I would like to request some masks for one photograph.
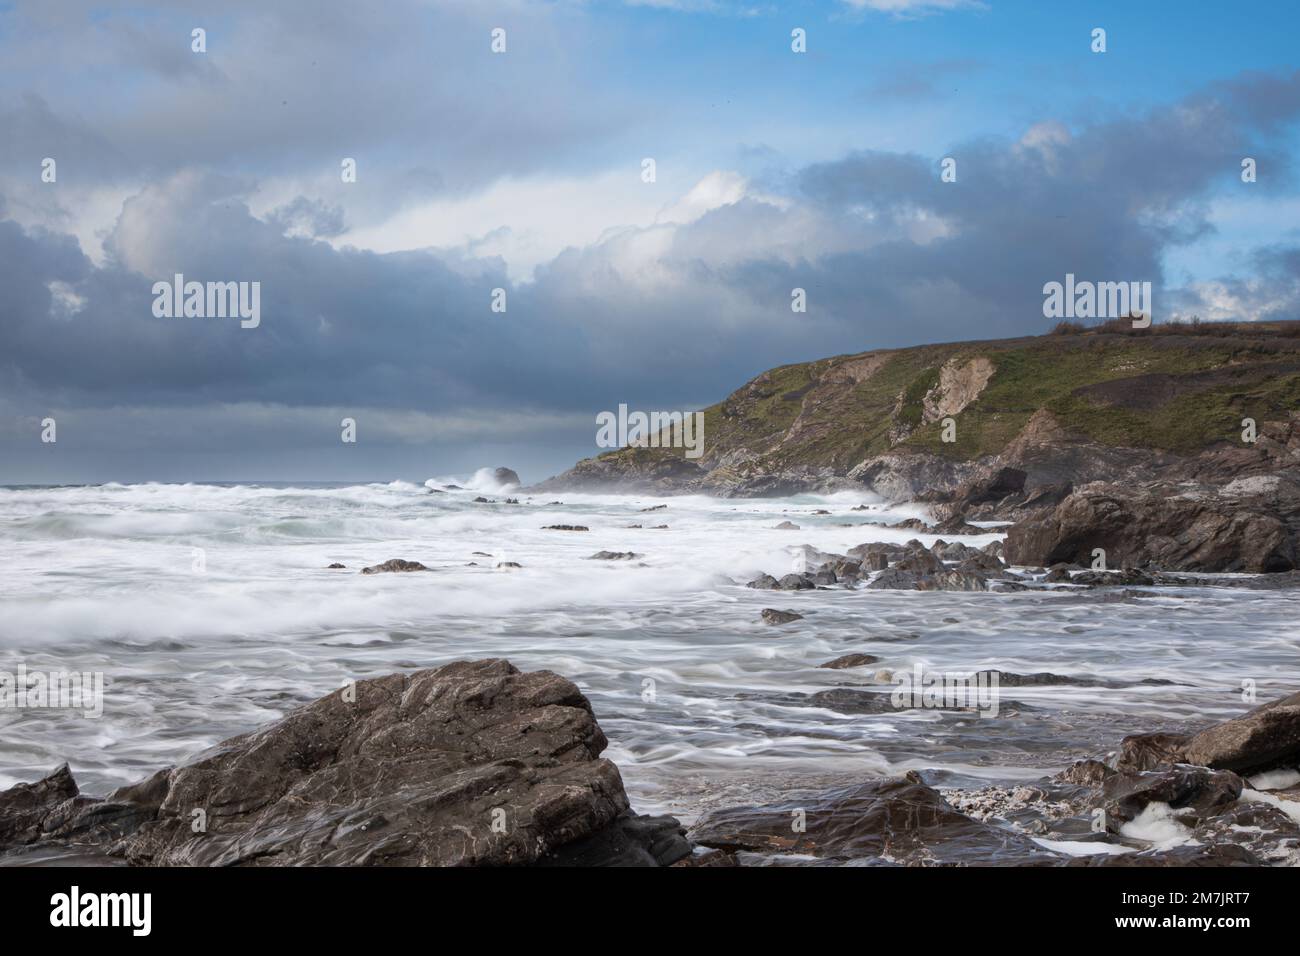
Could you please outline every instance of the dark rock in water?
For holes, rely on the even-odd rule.
[[[476,496],[473,500],[474,503],[494,503],[489,499],[482,496]]]
[[[666,510],[668,506],[667,504],[659,504],[640,509],[638,510],[643,513],[662,510]]]
[[[587,526],[574,525],[556,524],[558,525],[544,526],[542,530],[578,531],[590,531]]]
[[[494,481],[500,485],[517,485],[521,484],[518,474],[512,469],[504,467],[498,467],[494,469],[493,476]]]
[[[928,574],[944,570],[944,565],[942,561],[929,551],[923,550],[911,554],[893,563],[893,567],[901,571],[914,572],[918,574]]]
[[[799,526],[789,521],[783,521],[774,527],[775,530],[800,530]]]
[[[1104,780],[1096,805],[1105,807],[1109,828],[1118,829],[1117,823],[1127,822],[1135,818],[1152,802],[1167,803],[1179,816],[1197,818],[1212,814],[1238,800],[1245,782],[1234,772],[1187,765],[1178,765],[1167,769],[1141,772],[1118,772]]]
[[[1005,565],[995,556],[980,551],[976,551],[967,555],[960,560],[956,567],[956,570],[976,572],[997,572],[1005,569]]]
[[[1231,843],[1208,845],[1184,845],[1165,850],[1154,850],[1116,855],[1100,854],[1072,859],[1065,864],[1072,867],[1213,867],[1262,866],[1264,861],[1244,847]]]
[[[778,588],[782,590],[801,590],[814,589],[815,585],[809,577],[805,575],[791,573],[784,576],[778,581]]]
[[[747,583],[746,587],[757,589],[779,589],[780,584],[776,578],[770,575],[763,573],[757,578]]]
[[[826,587],[838,583],[839,580],[834,571],[828,568],[824,568],[814,572],[811,578],[811,583],[816,587]]]
[[[940,571],[932,575],[923,577],[918,581],[916,586],[918,590],[968,591],[983,591],[988,590],[988,580],[982,573],[950,569]]]
[[[1055,566],[1049,569],[1043,579],[1045,583],[1072,583],[1073,576],[1068,568],[1061,566]]]
[[[1300,485],[1281,474],[1242,477],[1221,486],[1090,484],[1077,489],[1045,517],[1019,521],[1007,531],[1006,552],[1009,562],[1020,565],[1089,560],[1093,548],[1104,548],[1109,562],[1129,568],[1152,564],[1171,571],[1238,572],[1278,572],[1300,568]]]
[[[744,852],[774,856],[800,854],[834,862],[879,860],[883,856],[896,863],[925,865],[1026,864],[1055,862],[1060,858],[1036,844],[1026,835],[976,821],[950,806],[939,792],[925,784],[917,773],[909,772],[904,776],[815,794],[807,798],[767,806],[726,809],[707,813],[688,833],[699,845],[725,851]]]
[[[1255,708],[1242,716],[1214,726],[1193,736],[1183,749],[1186,762],[1245,773],[1270,769],[1283,762],[1300,763],[1300,692]]]
[[[514,569],[523,568],[522,564],[511,561],[505,561],[496,563],[495,568],[499,570],[504,569]]]
[[[493,555],[489,553],[479,551],[472,552],[472,556],[493,557]]]
[[[456,484],[448,484],[444,487],[448,490],[464,490],[462,487]]]
[[[692,848],[679,821],[670,816],[637,815],[629,812],[620,816],[610,825],[585,838],[561,846],[539,857],[536,865],[544,867],[670,866],[692,855]]]
[[[954,515],[935,524],[931,529],[934,533],[949,534],[987,534],[987,529],[969,523],[961,515]]]
[[[762,610],[761,617],[764,622],[770,625],[780,625],[803,619],[803,615],[791,611],[768,608]]]
[[[326,569],[345,569],[345,565],[336,562],[328,565]]]
[[[851,653],[819,665],[818,668],[833,669],[843,669],[874,664],[879,662],[880,658],[873,655],[861,653]]]
[[[369,574],[397,572],[429,571],[427,567],[418,562],[399,559],[391,559],[380,564],[362,568],[361,574]]]
[[[920,577],[917,573],[891,567],[883,571],[866,586],[870,589],[883,590],[885,589],[915,590]]]
[[[1114,765],[1116,769],[1122,771],[1146,771],[1170,766],[1174,764],[1184,762],[1183,749],[1189,738],[1185,735],[1162,733],[1145,733],[1123,737]]]
[[[605,551],[603,550],[589,556],[588,560],[631,560],[640,558],[645,556],[643,554],[632,552],[621,552]]]
[[[889,565],[888,556],[882,552],[875,552],[864,555],[860,566],[867,571],[880,571],[886,569]]]
[[[507,504],[516,505],[520,504],[519,499],[507,497],[505,498],[503,503]]]
[[[631,816],[618,768],[599,756],[607,744],[584,695],[570,682],[550,672],[521,673],[505,660],[480,660],[359,682],[297,710],[264,729],[226,740],[184,766],[162,771],[99,802],[80,797],[66,767],[35,785],[20,785],[0,794],[0,846],[76,837],[78,844],[143,865],[488,865],[580,862],[641,865],[673,862],[688,852],[675,821]],[[196,810],[204,811],[205,826],[195,833]]]
[[[1094,586],[1150,586],[1154,584],[1153,577],[1133,568],[1114,571],[1089,570],[1073,575],[1070,583]]]
[[[1087,759],[1078,761],[1054,778],[1058,782],[1094,787],[1101,785],[1106,779],[1115,774],[1115,770],[1098,760]]]

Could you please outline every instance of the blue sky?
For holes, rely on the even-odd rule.
[[[711,404],[769,366],[871,348],[1043,332],[1042,286],[1067,272],[1104,281],[1151,280],[1157,318],[1255,319],[1300,318],[1300,196],[1294,169],[1300,101],[1294,3],[1255,4],[864,0],[807,3],[401,0],[374,6],[306,2],[44,3],[0,2],[0,422],[0,481],[414,478],[504,462],[537,479],[593,451],[595,414],[621,405],[668,410]],[[150,285],[179,271],[197,279],[260,281],[265,319],[256,331],[204,320],[160,320],[150,312]],[[358,418],[360,448],[337,447],[340,416]],[[47,415],[61,422],[57,448],[34,441]],[[790,313],[791,288],[808,289],[809,313]],[[1241,157],[1258,159],[1259,182],[1240,182]],[[506,315],[487,310],[492,288],[510,293]],[[940,183],[938,162],[957,159],[957,183]],[[358,182],[340,182],[341,158],[357,159]],[[490,52],[491,28],[507,29],[507,53]],[[792,28],[807,30],[807,54],[790,51]],[[57,159],[57,183],[40,181],[43,158]],[[190,50],[193,27],[207,30],[207,52]],[[1093,28],[1106,29],[1107,52],[1090,51]],[[656,160],[656,181],[641,180],[643,158]]]

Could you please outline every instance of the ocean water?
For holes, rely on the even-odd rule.
[[[858,781],[909,768],[928,770],[940,784],[969,786],[1030,780],[1114,747],[1125,733],[1196,728],[1243,711],[1242,682],[1253,682],[1260,702],[1300,688],[1300,596],[1285,592],[1182,587],[1141,599],[1103,599],[1099,593],[946,593],[831,589],[799,593],[756,591],[742,585],[762,570],[779,576],[793,569],[799,544],[837,553],[866,541],[933,537],[863,525],[925,514],[920,507],[890,506],[864,493],[754,500],[575,494],[524,497],[514,506],[483,471],[470,480],[302,487],[149,484],[0,489],[0,670],[103,672],[104,714],[94,719],[70,709],[0,709],[0,787],[39,777],[66,759],[85,792],[96,795],[192,756],[225,737],[258,727],[352,679],[488,656],[506,657],[523,670],[547,668],[573,679],[590,698],[637,810],[693,817],[709,807],[772,798],[790,789]],[[992,669],[1102,680],[1104,686],[1003,687],[997,717],[937,709],[855,714],[815,703],[810,695],[835,687],[874,687],[875,669],[907,670],[919,663],[932,673]],[[423,562],[433,573],[360,575],[359,568],[397,557]],[[817,666],[852,651],[877,655],[880,664],[851,671]],[[796,610],[806,618],[781,628],[759,620],[764,607]],[[635,551],[644,557],[615,563],[588,559],[598,550]],[[586,524],[587,533],[542,530],[552,524]],[[966,542],[980,546],[1000,537],[992,528]],[[456,481],[466,489],[436,495],[428,489]],[[801,530],[774,530],[785,519]]]

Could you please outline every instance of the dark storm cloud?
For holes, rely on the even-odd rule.
[[[592,245],[565,250],[524,285],[511,284],[502,261],[463,250],[378,253],[335,247],[312,237],[336,234],[343,221],[337,207],[316,197],[298,197],[259,219],[248,208],[258,177],[185,170],[159,180],[128,198],[104,244],[105,260],[94,265],[70,236],[0,221],[0,372],[6,409],[29,425],[49,408],[169,410],[147,426],[162,435],[180,422],[234,420],[265,431],[266,445],[304,409],[322,409],[321,431],[333,430],[339,409],[362,406],[388,415],[379,431],[404,441],[438,433],[426,419],[402,419],[402,413],[481,419],[498,434],[517,434],[529,414],[548,429],[625,401],[665,408],[716,400],[760,370],[777,364],[873,347],[1043,332],[1042,285],[1067,274],[1102,281],[1150,280],[1157,286],[1156,311],[1193,304],[1199,293],[1163,289],[1162,256],[1211,229],[1206,202],[1215,186],[1234,181],[1243,149],[1297,114],[1299,78],[1246,79],[1149,113],[1072,129],[1044,122],[1013,142],[988,138],[954,146],[958,182],[940,182],[939,158],[869,151],[806,167],[776,195],[752,195],[689,222],[614,230]],[[262,325],[243,330],[236,319],[155,318],[151,285],[178,272],[195,281],[260,281]],[[1271,316],[1283,315],[1296,304],[1296,251],[1280,247],[1260,256],[1258,277],[1221,283]],[[96,435],[143,428],[139,413],[97,418]],[[808,291],[808,314],[790,312],[790,291],[798,286]],[[490,311],[496,287],[507,290],[508,312]],[[231,440],[229,429],[209,428],[212,443]]]

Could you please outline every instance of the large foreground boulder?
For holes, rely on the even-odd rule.
[[[572,682],[550,672],[521,673],[505,660],[487,659],[357,682],[298,710],[266,728],[229,739],[184,766],[160,772],[99,802],[79,797],[69,775],[0,794],[0,843],[22,844],[63,837],[100,843],[107,854],[145,865],[489,865],[579,862],[670,864],[690,850],[672,818],[633,818],[617,767],[600,755],[607,743],[586,698]]]
[[[1275,475],[1239,479],[1217,489],[1200,486],[1164,486],[1149,488],[1094,483],[1075,490],[1046,517],[1022,520],[1009,529],[1004,552],[1009,564],[1046,567],[1058,563],[1091,564],[1094,549],[1103,549],[1110,567],[1136,567],[1152,564],[1166,570],[1214,572],[1280,572],[1300,567],[1300,486],[1285,476]]]

